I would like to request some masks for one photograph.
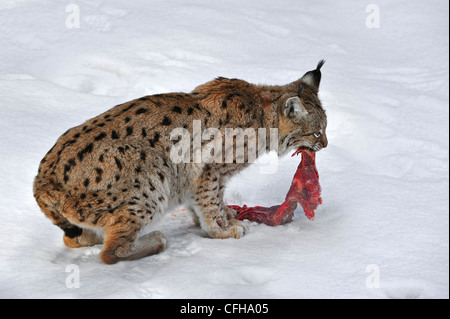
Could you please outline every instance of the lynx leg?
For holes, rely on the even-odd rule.
[[[73,224],[60,212],[55,204],[61,196],[60,192],[50,185],[47,185],[45,190],[50,189],[46,192],[42,191],[40,192],[36,191],[35,196],[40,207],[47,217],[52,220],[54,224],[61,228],[64,232],[63,242],[70,248],[75,248],[94,245],[102,243],[102,238],[94,231],[86,229],[83,229]]]
[[[212,238],[235,238],[239,239],[245,235],[247,231],[247,227],[241,222],[234,219],[235,211],[223,205],[223,187],[220,187],[219,180],[219,176],[214,177],[212,173],[207,171],[206,174],[206,178],[199,180],[194,199],[194,205],[195,211],[199,218],[201,227]]]
[[[166,248],[167,239],[161,232],[157,231],[152,232],[141,237],[138,237],[138,233],[141,228],[139,221],[130,217],[122,219],[118,222],[106,228],[105,233],[104,246],[99,258],[105,263],[110,264],[114,264],[120,261],[129,260],[135,260],[161,252]]]

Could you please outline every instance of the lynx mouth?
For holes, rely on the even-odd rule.
[[[317,143],[311,146],[300,146],[299,149],[302,149],[307,150],[313,152],[318,152],[323,149],[323,146],[319,143]]]
[[[317,151],[313,149],[313,148],[305,146],[302,146],[298,148],[298,151],[303,150],[309,151],[311,152],[315,152]]]
[[[316,152],[320,150],[321,149],[320,147],[316,147],[316,145],[312,146],[313,147],[304,145],[302,146],[297,145],[300,144],[299,141],[294,138],[290,138],[287,143],[287,148],[294,149],[295,149],[298,151],[302,150],[306,150],[312,152]]]

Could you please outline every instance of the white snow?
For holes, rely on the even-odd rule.
[[[0,0],[0,298],[401,298],[449,298],[449,38],[448,1],[374,1],[379,10],[379,28],[368,28],[365,21],[371,13],[364,1],[337,1],[303,2],[292,0],[268,1],[146,0],[77,0],[64,2],[52,0]],[[97,258],[102,246],[70,250],[63,245],[61,232],[41,212],[32,195],[32,184],[40,160],[63,132],[119,103],[149,94],[191,90],[198,85],[219,76],[242,78],[252,83],[285,84],[299,78],[322,58],[328,60],[324,66],[320,96],[327,111],[329,146],[316,155],[324,201],[311,223],[298,208],[292,223],[283,226],[271,227],[247,222],[250,233],[240,240],[217,240],[205,238],[204,232],[195,227],[189,213],[179,210],[168,212],[155,227],[167,235],[170,244],[164,253],[136,261],[107,266]],[[280,158],[277,174],[262,174],[258,163],[231,180],[225,196],[229,204],[274,205],[283,201],[300,158]],[[80,9],[80,28],[68,29],[65,22],[72,11],[65,8],[73,3]],[[74,274],[72,265],[79,269],[79,288],[70,288]]]

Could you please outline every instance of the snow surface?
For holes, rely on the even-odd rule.
[[[392,298],[449,298],[449,74],[448,1],[374,1],[380,12],[380,28],[367,28],[367,1],[278,1],[256,0],[243,1],[177,0],[80,0],[68,1],[42,0],[0,0],[0,298]],[[51,224],[37,206],[32,194],[32,184],[40,160],[64,131],[122,102],[149,94],[191,90],[197,85],[219,76],[242,78],[252,83],[285,84],[298,78],[325,58],[320,96],[328,114],[328,148],[318,153],[317,160],[324,202],[311,223],[298,208],[292,223],[276,227],[248,223],[250,233],[241,239],[217,240],[206,238],[203,231],[195,227],[189,214],[181,209],[167,213],[155,227],[167,235],[170,245],[163,253],[137,261],[107,266],[97,258],[102,246],[70,250],[63,245],[61,230]],[[300,158],[280,158],[277,174],[260,174],[258,162],[230,182],[225,196],[229,204],[272,205],[282,203]],[[66,7],[74,3],[80,10],[80,28],[66,28]],[[70,264],[79,267],[79,288],[68,288],[66,284],[72,274]],[[379,274],[379,287],[371,280]]]

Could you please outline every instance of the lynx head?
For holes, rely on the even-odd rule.
[[[284,154],[293,149],[304,148],[312,150],[317,152],[323,148],[327,147],[328,141],[326,135],[327,118],[318,96],[321,77],[321,68],[325,61],[321,60],[315,69],[306,73],[303,77],[287,86],[289,90],[280,98],[278,106],[279,146],[279,154]]]

